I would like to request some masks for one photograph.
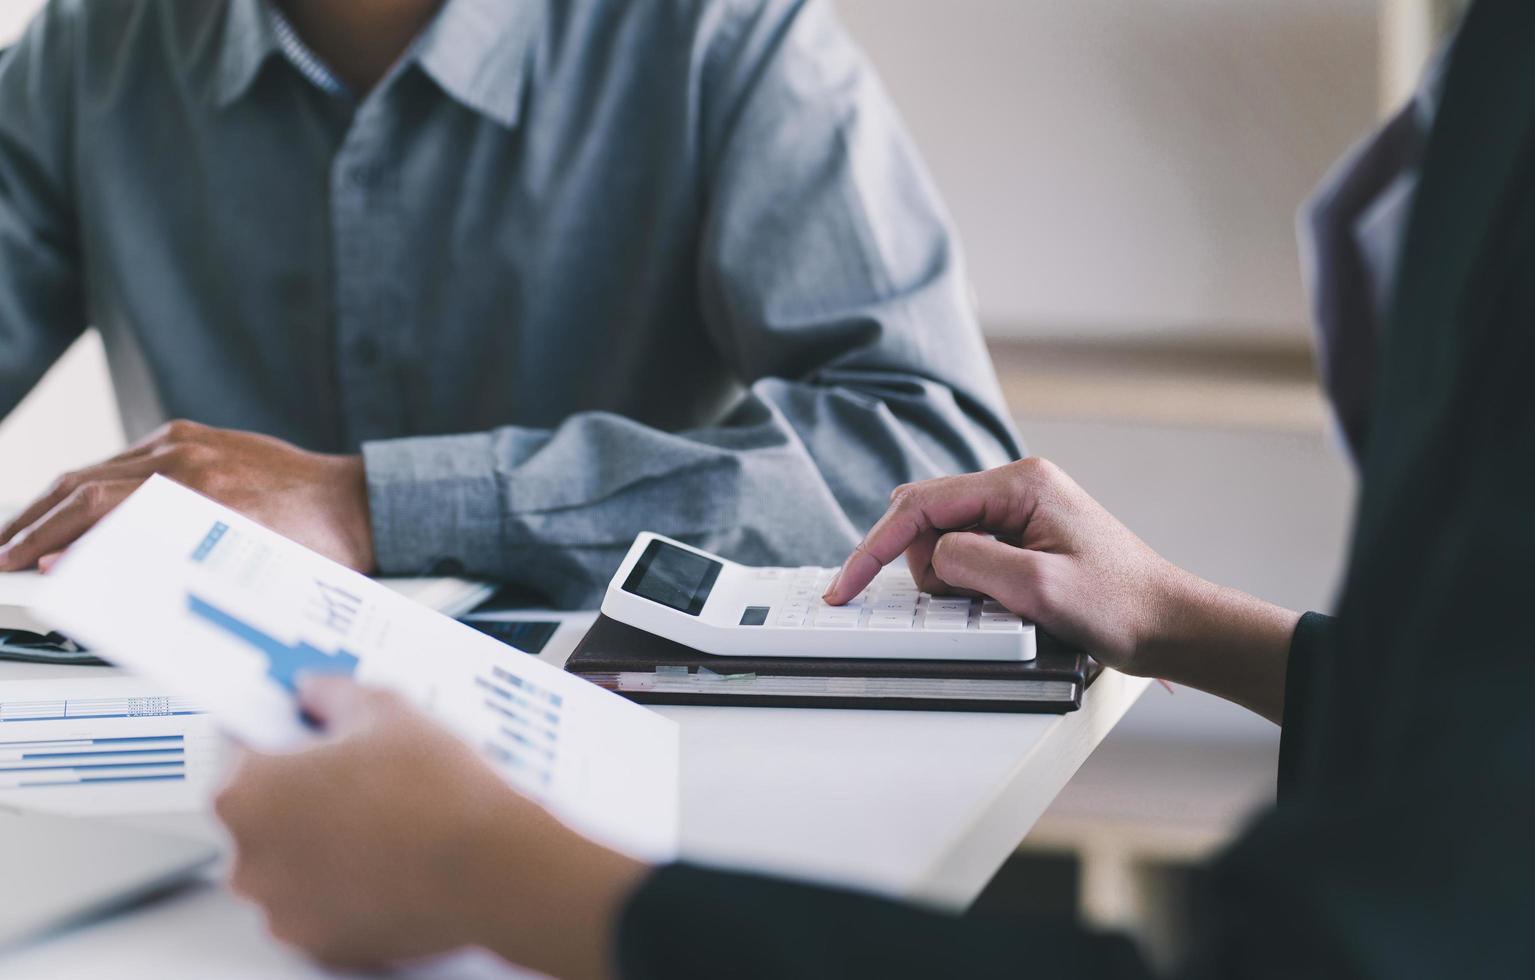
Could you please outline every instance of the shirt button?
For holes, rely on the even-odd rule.
[[[354,346],[354,355],[363,366],[374,366],[379,360],[381,352],[378,343],[370,338],[365,337],[358,340]]]
[[[465,569],[464,564],[456,558],[444,557],[437,560],[431,567],[431,574],[435,576],[448,577],[463,575]]]

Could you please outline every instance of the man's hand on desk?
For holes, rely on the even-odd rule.
[[[303,685],[302,696],[307,711],[325,726],[327,740],[316,748],[285,756],[245,755],[214,804],[237,846],[230,884],[264,909],[272,934],[335,966],[372,966],[476,945],[551,976],[596,979],[611,970],[613,933],[621,906],[648,870],[645,865],[601,847],[566,827],[544,809],[515,792],[465,744],[392,694],[362,688],[343,678],[317,678]]]
[[[905,554],[914,577],[923,590],[938,593],[960,590],[987,595],[1054,635],[1083,648],[1106,665],[1134,674],[1177,680],[1240,703],[1278,723],[1281,717],[1288,649],[1299,614],[1205,581],[1161,558],[1055,465],[1032,457],[986,472],[938,479],[896,488],[889,508],[847,560],[824,598],[835,605],[860,594],[883,566]]]
[[[93,526],[152,475],[161,474],[241,512],[275,530],[359,571],[373,572],[375,560],[362,458],[311,453],[276,438],[176,421],[107,462],[65,475],[0,531],[0,571],[21,570],[51,559]]]

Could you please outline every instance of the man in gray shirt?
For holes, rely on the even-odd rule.
[[[98,467],[68,475],[0,534],[0,570],[47,561],[154,471],[180,479],[361,570],[401,574],[466,572],[533,586],[561,604],[593,601],[635,532],[649,528],[751,561],[829,562],[841,558],[900,482],[993,466],[1019,453],[968,299],[958,248],[934,191],[874,74],[821,0],[55,0],[0,63],[0,412],[11,409],[88,323],[101,329],[133,450]]]

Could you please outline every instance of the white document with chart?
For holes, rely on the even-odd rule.
[[[545,804],[584,833],[641,857],[663,860],[676,852],[679,744],[674,723],[420,605],[170,481],[156,477],[146,484],[70,549],[49,575],[36,605],[40,618],[103,656],[208,712],[221,728],[252,747],[275,752],[299,748],[318,737],[299,715],[293,695],[295,680],[305,673],[339,673],[401,692],[483,752],[513,786]]]

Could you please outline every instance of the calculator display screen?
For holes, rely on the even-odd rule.
[[[654,539],[643,553],[623,585],[624,590],[691,615],[699,615],[722,568],[722,563]]]

